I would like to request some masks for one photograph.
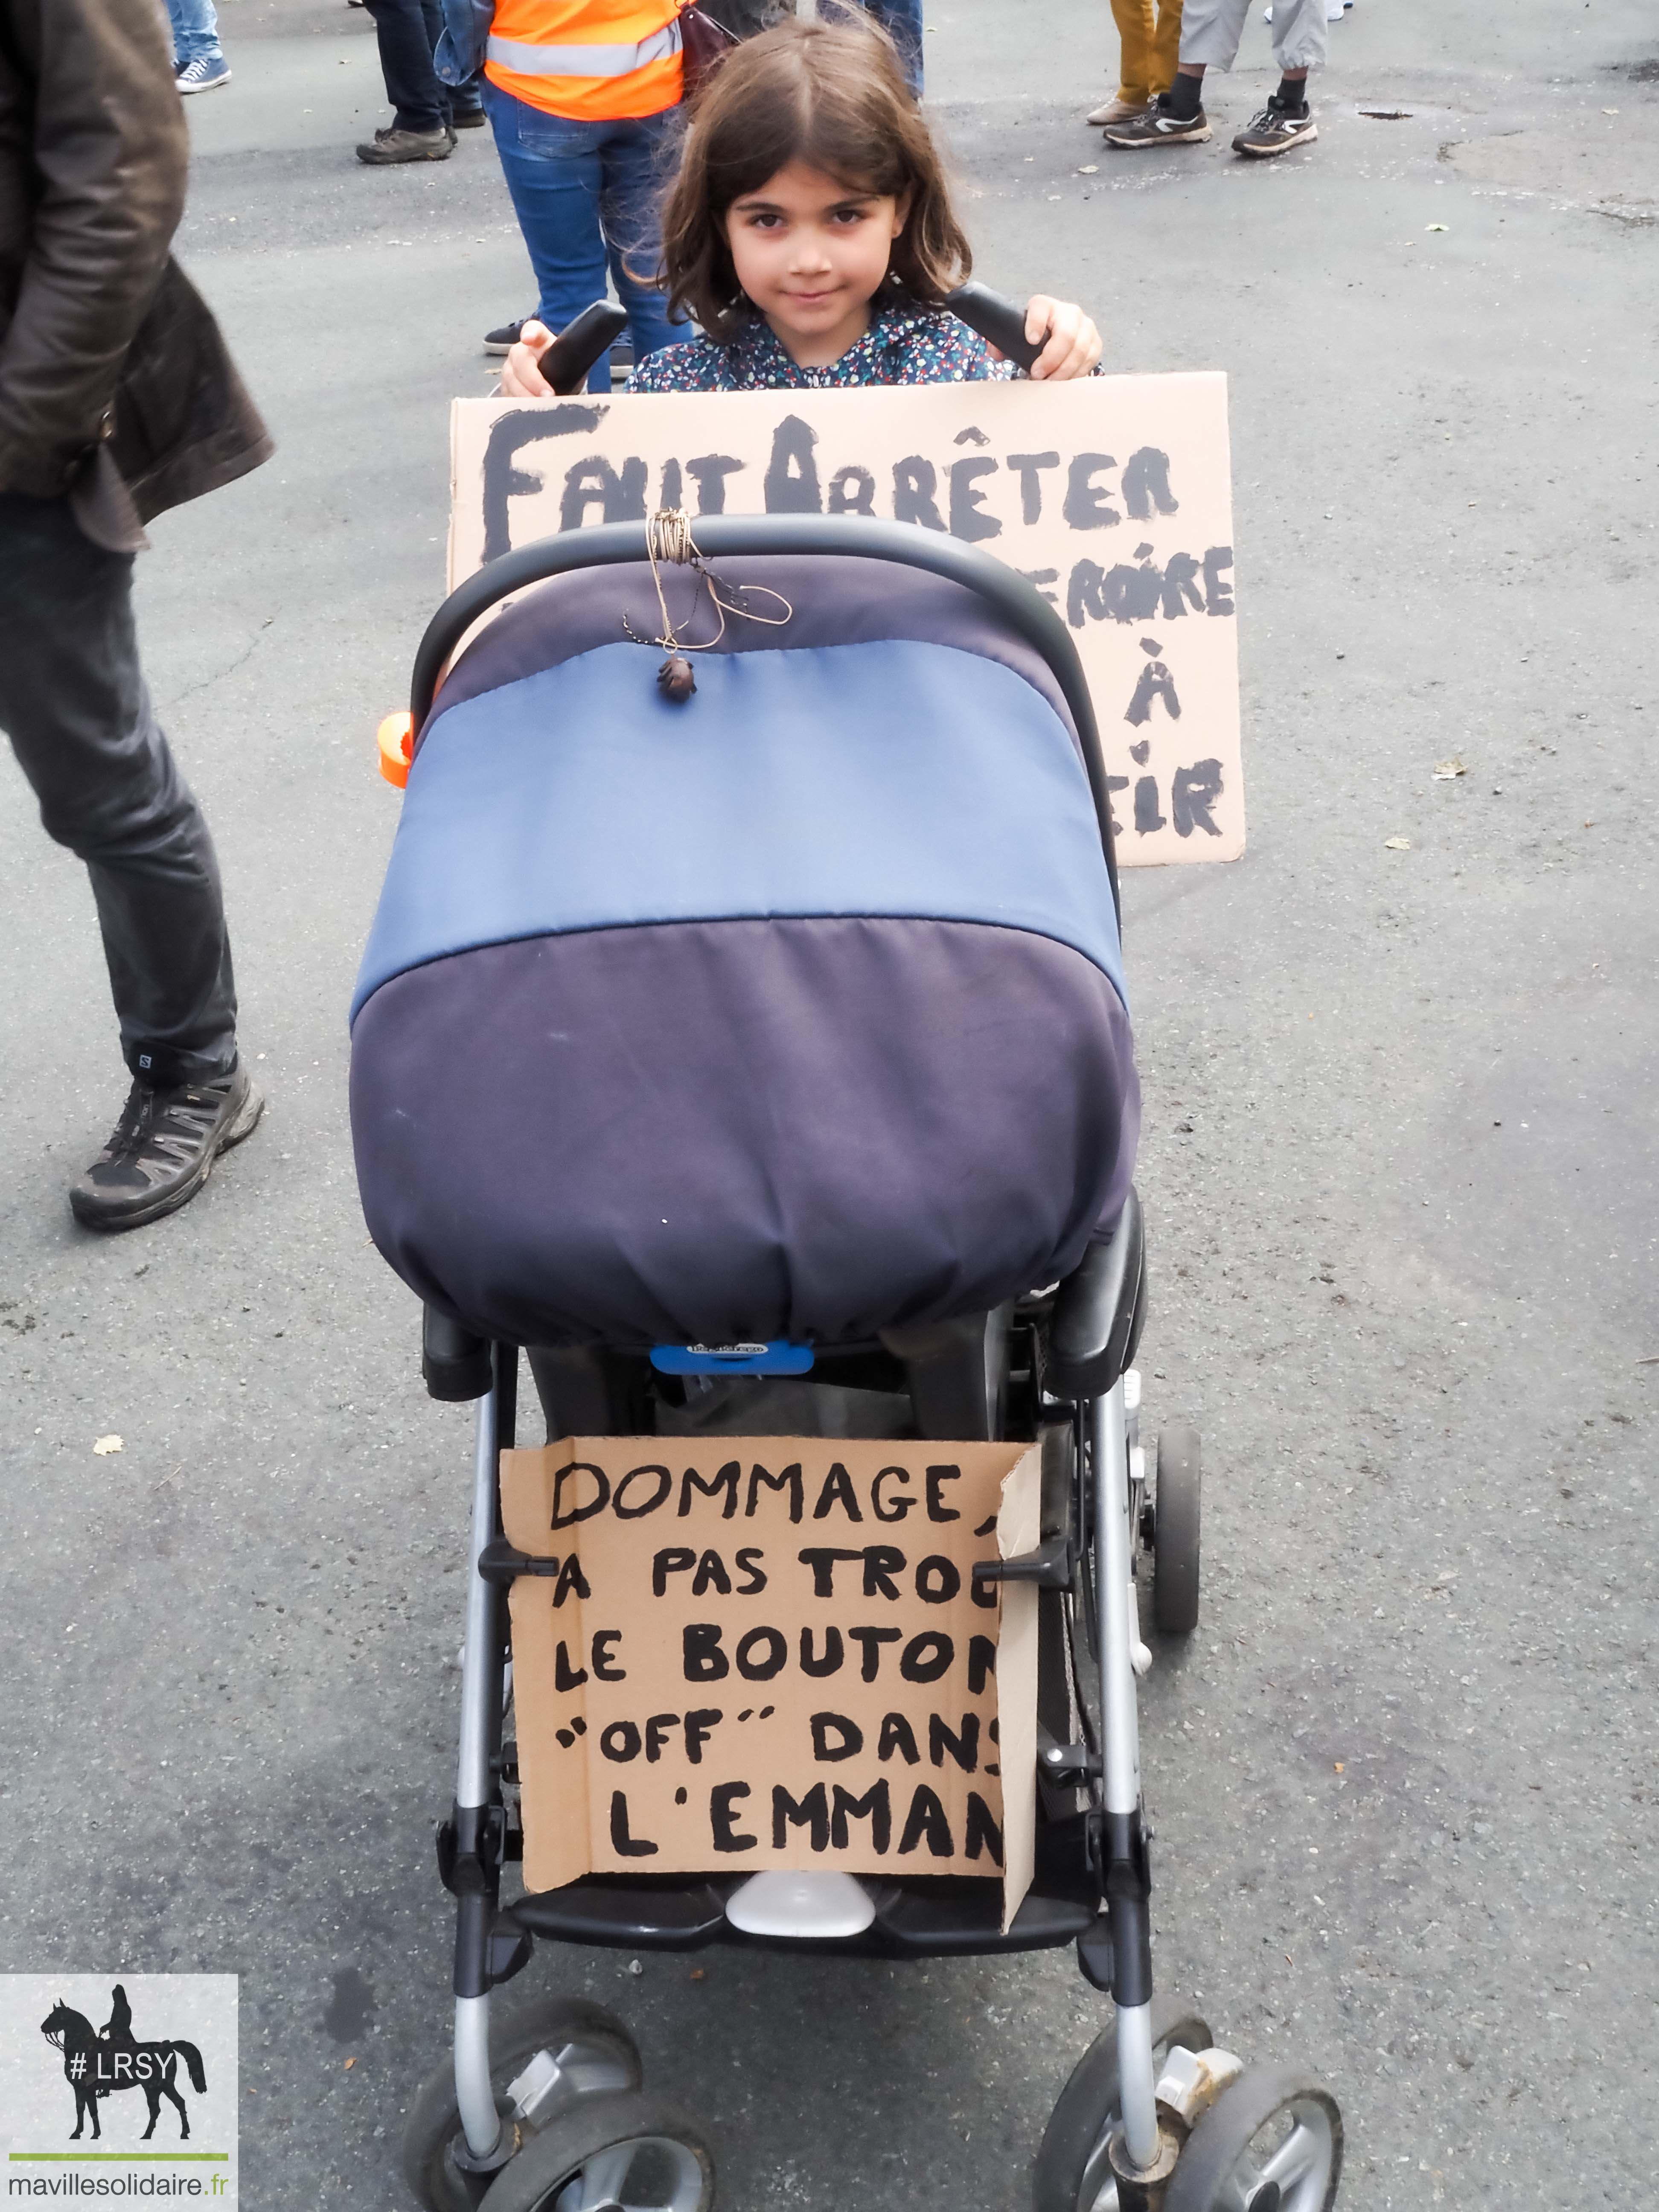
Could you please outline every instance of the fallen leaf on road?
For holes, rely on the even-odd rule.
[[[343,2063],[344,2070],[349,2070],[356,2063],[355,2056],[347,2059]]]
[[[92,1448],[95,1455],[106,1455],[121,1451],[124,1448],[122,1437],[118,1434],[110,1434],[97,1439]]]
[[[1384,848],[1395,851],[1407,851],[1412,849],[1411,841],[1402,836],[1394,836],[1384,841]]]
[[[1435,763],[1432,773],[1435,780],[1451,780],[1467,774],[1466,764],[1459,758],[1452,757]]]
[[[1427,231],[1432,233],[1446,233],[1449,229],[1449,226],[1443,223],[1431,223],[1425,227]]]

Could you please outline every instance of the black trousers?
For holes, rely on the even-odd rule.
[[[441,0],[363,0],[375,23],[380,64],[387,96],[394,110],[394,127],[427,134],[447,125],[452,111],[477,110],[482,103],[476,79],[454,90],[441,83],[432,62],[443,23]]]
[[[216,861],[208,828],[157,724],[138,664],[131,591],[132,556],[95,547],[79,530],[67,501],[0,494],[0,723],[36,796],[47,833],[85,862],[91,876],[125,1056],[132,1073],[164,1086],[227,1074],[237,1062],[234,986]]]

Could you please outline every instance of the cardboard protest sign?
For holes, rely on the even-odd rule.
[[[682,506],[695,518],[725,512],[864,514],[951,533],[1020,570],[1058,611],[1073,634],[1091,690],[1115,797],[1120,860],[1126,865],[1236,859],[1244,844],[1225,379],[1209,373],[1032,382],[516,401],[458,400],[453,415],[452,588],[488,560],[543,536]]]
[[[974,1584],[973,1562],[1034,1548],[1039,1526],[1039,1447],[843,1440],[576,1438],[501,1455],[504,1531],[520,1551],[556,1565],[514,1581],[510,1597],[527,1887],[549,1890],[590,1873],[744,1874],[780,1869],[1002,1878],[1006,1926],[1030,1885],[1035,1832],[1036,1592],[1030,1584]]]

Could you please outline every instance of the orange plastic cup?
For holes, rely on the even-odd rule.
[[[386,781],[401,789],[406,787],[412,757],[413,727],[411,714],[407,711],[386,716],[380,723],[377,734],[380,773]]]

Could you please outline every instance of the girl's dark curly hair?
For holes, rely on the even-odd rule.
[[[971,271],[971,250],[953,211],[941,162],[890,40],[861,12],[828,21],[785,21],[739,46],[717,67],[692,106],[680,169],[663,213],[664,262],[672,313],[691,313],[710,337],[724,343],[735,336],[741,321],[741,293],[726,235],[724,219],[732,204],[797,161],[864,194],[909,199],[904,228],[895,242],[884,295],[896,289],[926,305],[936,305]]]

